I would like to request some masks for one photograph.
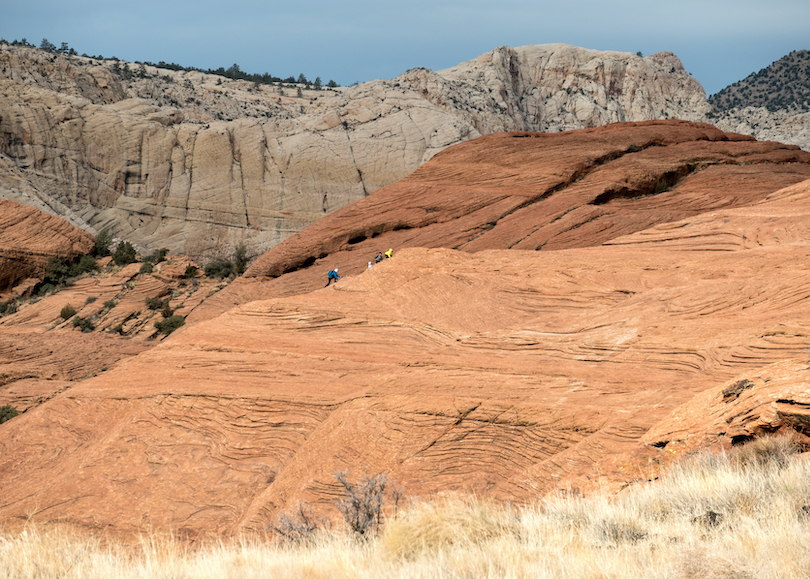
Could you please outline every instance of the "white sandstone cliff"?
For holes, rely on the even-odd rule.
[[[251,253],[257,255],[328,213],[404,177],[447,146],[488,133],[513,130],[562,131],[616,122],[668,118],[703,120],[709,109],[702,86],[685,72],[679,60],[669,52],[642,58],[630,53],[593,51],[562,44],[501,48],[442,72],[415,68],[390,81],[379,80],[348,88],[321,90],[271,87],[194,72],[177,72],[130,64],[55,55],[29,48],[0,45],[0,196],[52,211],[93,232],[105,229],[147,250],[163,247],[204,259],[228,255],[237,243],[246,243]]]

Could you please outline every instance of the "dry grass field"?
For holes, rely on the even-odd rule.
[[[124,579],[151,578],[440,578],[725,578],[804,578],[810,576],[810,465],[789,439],[758,440],[726,455],[702,455],[677,465],[658,481],[631,487],[616,496],[561,496],[548,498],[526,508],[455,497],[414,504],[389,521],[379,536],[359,541],[342,532],[323,533],[302,544],[284,544],[269,538],[191,545],[178,539],[155,535],[127,545],[52,527],[29,525],[22,531],[0,535],[0,578]]]

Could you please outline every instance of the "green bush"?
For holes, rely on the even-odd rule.
[[[234,259],[235,263],[235,271],[237,275],[242,275],[246,268],[248,262],[247,253],[247,247],[243,244],[238,244],[235,249]]]
[[[170,251],[166,248],[163,248],[156,250],[151,254],[144,259],[145,262],[158,263],[165,261],[166,256]]]
[[[196,274],[198,270],[198,268],[192,264],[188,264],[185,270],[184,276],[186,279],[193,278]]]
[[[117,305],[116,301],[113,299],[104,302],[103,306],[105,307],[103,308],[111,309]]]
[[[207,277],[225,278],[231,276],[234,272],[234,265],[229,261],[216,261],[205,266],[205,273]]]
[[[91,332],[95,329],[95,325],[88,318],[84,318],[79,316],[75,316],[73,320],[73,327],[79,327],[83,333]]]
[[[19,414],[16,408],[9,405],[0,406],[0,424],[1,424],[19,415]]]
[[[38,295],[44,295],[51,291],[58,289],[73,279],[85,273],[99,269],[96,261],[94,257],[90,255],[83,255],[71,261],[65,261],[54,258],[50,258],[46,267],[45,273],[42,284],[38,289]]]
[[[164,306],[161,311],[161,314],[164,319],[170,318],[173,315],[174,311],[169,305],[169,301],[167,299]]]
[[[76,314],[76,309],[72,305],[68,304],[62,308],[60,312],[60,316],[65,320],[69,319]]]
[[[5,302],[0,302],[0,316],[4,315],[7,312],[9,303]]]
[[[144,274],[149,274],[153,272],[153,263],[149,261],[145,261],[142,265],[139,271],[139,273]]]
[[[110,246],[112,242],[112,238],[106,230],[101,230],[95,238],[95,255],[99,257],[105,257],[111,254]]]
[[[132,244],[126,241],[120,241],[112,255],[113,261],[120,266],[128,265],[137,261],[136,252]]]
[[[56,286],[64,284],[70,276],[70,266],[69,262],[63,261],[53,257],[50,257],[48,261],[45,272],[44,283]]]
[[[174,331],[185,324],[184,316],[177,315],[173,315],[162,321],[154,323],[154,327],[161,333],[167,335],[171,334]]]
[[[78,259],[70,263],[68,273],[70,278],[74,278],[85,273],[99,270],[99,268],[95,258],[88,254],[80,256]]]
[[[168,304],[168,300],[165,301],[157,297],[148,297],[144,300],[149,310],[161,310],[164,306]]]
[[[123,325],[119,323],[119,324],[114,327],[112,331],[120,335],[123,335],[124,331],[123,329]]]

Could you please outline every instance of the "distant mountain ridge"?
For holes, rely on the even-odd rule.
[[[621,122],[676,118],[713,123],[722,130],[810,148],[810,111],[776,107],[804,90],[793,81],[806,77],[807,51],[797,51],[774,64],[774,72],[761,72],[732,88],[751,102],[767,78],[782,78],[782,96],[766,102],[767,106],[741,106],[713,113],[700,84],[687,73],[676,56],[666,51],[642,58],[636,54],[592,50],[561,44],[498,48],[441,72],[416,67],[391,80],[378,80],[351,87],[320,87],[266,85],[187,70],[171,70],[0,44],[0,197],[31,205],[64,218],[93,234],[104,228],[148,253],[162,246],[205,262],[230,256],[236,245],[245,244],[254,257],[328,214],[410,174],[444,148],[486,134],[517,130],[557,132]],[[728,102],[744,103],[728,88]]]
[[[754,136],[759,140],[767,140],[796,145],[810,152],[810,51],[797,49],[769,66],[725,88],[708,98],[713,110],[707,116],[707,120],[722,130]]]
[[[796,50],[768,66],[729,86],[708,98],[709,102],[715,112],[722,112],[733,108],[756,107],[763,107],[772,112],[782,109],[810,110],[810,53],[806,50]]]

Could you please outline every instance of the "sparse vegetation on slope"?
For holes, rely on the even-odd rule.
[[[42,281],[37,287],[39,295],[44,295],[52,292],[57,291],[75,279],[83,275],[91,272],[98,271],[99,268],[95,259],[90,255],[82,255],[73,260],[60,260],[56,258],[50,258]]]
[[[175,538],[149,537],[129,547],[94,536],[79,536],[58,528],[34,527],[0,537],[0,565],[10,577],[116,578],[143,577],[238,577],[429,578],[639,578],[726,578],[797,579],[810,576],[810,521],[807,500],[810,490],[810,464],[795,455],[795,447],[787,439],[767,439],[726,455],[705,455],[680,464],[659,481],[632,487],[615,498],[564,495],[522,509],[483,501],[449,498],[415,505],[389,524],[381,537],[357,541],[353,535],[335,532],[321,533],[313,542],[279,544],[256,538],[191,546]]]
[[[141,66],[135,71],[130,70],[127,64],[122,67],[116,67],[123,78],[128,79],[134,77],[145,78],[147,74],[142,66],[146,65],[161,69],[176,71],[196,71],[220,76],[234,80],[246,80],[259,84],[288,83],[303,84],[307,87],[313,87],[319,91],[323,83],[319,76],[313,81],[308,80],[302,72],[298,77],[291,76],[284,78],[274,76],[266,72],[262,74],[244,72],[236,62],[226,69],[222,67],[215,69],[203,69],[195,67],[188,67],[163,61],[156,63],[135,61]],[[78,52],[66,42],[62,42],[59,48],[44,37],[38,48],[43,51],[68,56],[78,56]],[[19,40],[8,41],[0,38],[0,44],[33,48],[37,48],[34,44],[28,42],[26,38]],[[103,60],[120,61],[114,56],[107,58],[101,55],[91,56],[83,52],[82,57]],[[341,86],[333,80],[329,80],[328,87],[336,87]]]
[[[810,110],[810,53],[806,50],[796,50],[770,65],[723,89],[708,99],[715,112],[722,112],[730,109],[750,106],[767,108],[771,112],[780,109],[795,109],[803,111]]]

